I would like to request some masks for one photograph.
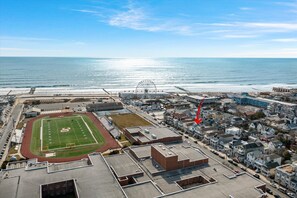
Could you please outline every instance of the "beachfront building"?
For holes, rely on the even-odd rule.
[[[265,99],[261,98],[257,98],[251,97],[244,95],[235,95],[237,96],[233,96],[233,98],[237,104],[242,105],[248,105],[264,108],[266,109],[270,103]]]
[[[213,104],[219,101],[219,98],[217,97],[205,97],[197,95],[189,95],[185,97],[186,100],[192,103],[197,104],[198,104],[204,99],[203,105],[204,104]]]
[[[273,87],[273,91],[276,92],[291,93],[297,93],[297,89],[295,88],[280,87]]]
[[[296,104],[270,99],[258,97],[253,97],[246,95],[234,95],[233,98],[237,104],[242,105],[249,105],[263,108],[267,109],[267,108],[272,112],[277,113],[277,109],[274,108],[279,107],[280,109],[278,110],[281,110],[281,108],[287,108],[291,109],[291,108],[295,109],[297,106],[297,104]],[[270,105],[273,105],[271,108]],[[268,107],[269,105],[269,109]]]
[[[122,103],[118,102],[110,102],[108,103],[95,103],[89,104],[86,106],[86,110],[89,112],[100,111],[117,110],[119,110],[123,109],[123,107]]]

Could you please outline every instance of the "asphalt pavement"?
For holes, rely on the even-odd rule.
[[[0,140],[0,152],[5,151],[1,160],[0,161],[0,167],[2,164],[3,160],[4,160],[7,153],[8,147],[10,140],[11,135],[12,137],[12,132],[13,132],[20,118],[22,112],[23,106],[23,104],[16,104],[18,105],[14,106],[7,123],[2,129],[2,136]]]

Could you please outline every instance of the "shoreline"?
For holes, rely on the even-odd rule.
[[[161,92],[184,92],[174,87],[176,86],[180,87],[191,92],[233,92],[237,93],[244,92],[273,92],[272,88],[274,87],[297,88],[297,84],[280,84],[274,83],[276,84],[256,85],[247,85],[225,84],[187,84],[165,85],[157,85],[157,90]],[[105,90],[112,93],[127,92],[131,92],[135,91],[136,87],[118,88],[89,87],[64,87],[66,86],[58,87],[39,87],[37,86],[33,95],[42,95],[65,94],[88,94],[92,95],[97,94],[106,94]],[[16,95],[29,94],[30,88],[22,88],[6,87],[4,88],[0,88],[0,95],[7,95],[9,92],[9,95]]]

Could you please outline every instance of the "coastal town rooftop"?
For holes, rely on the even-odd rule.
[[[289,173],[287,174],[291,174],[295,171],[293,166],[290,164],[285,164],[287,165],[280,166],[279,169],[280,169],[284,172]]]
[[[177,134],[169,129],[164,127],[147,127],[149,126],[144,127],[138,126],[140,127],[133,127],[125,128],[124,133],[130,140],[131,138],[133,142],[134,141],[141,143],[141,144],[154,142],[158,141],[171,142],[176,141],[180,141],[182,140],[182,136],[178,134]]]
[[[62,189],[63,183],[73,180],[75,181],[76,190],[80,198],[81,197],[85,197],[96,198],[99,193],[101,197],[117,198],[118,197],[126,197],[126,196],[119,184],[107,165],[104,159],[101,155],[97,154],[95,155],[90,155],[89,158],[92,164],[81,167],[77,167],[78,161],[63,163],[64,167],[59,166],[59,171],[48,173],[47,168],[43,167],[38,169],[30,170],[25,170],[24,168],[20,168],[2,172],[0,180],[0,188],[1,196],[5,197],[28,198],[26,197],[35,198],[40,198],[41,194],[40,187],[52,184],[60,187],[58,188]],[[70,168],[72,163],[74,163],[74,167]]]

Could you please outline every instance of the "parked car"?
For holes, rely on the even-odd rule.
[[[244,167],[242,167],[240,168],[244,171],[246,171],[248,170]]]
[[[292,198],[295,198],[296,197],[295,194],[296,193],[288,192],[287,195]]]
[[[266,188],[266,192],[272,195],[273,195],[273,192],[270,190],[272,189]]]
[[[258,174],[254,174],[253,176],[258,179],[260,179],[260,175]]]
[[[288,190],[282,187],[280,187],[277,189],[281,192],[286,193],[287,191]]]
[[[273,196],[276,198],[281,198],[281,196],[276,194],[276,195]]]
[[[273,182],[270,186],[274,188],[276,188],[276,186]]]

